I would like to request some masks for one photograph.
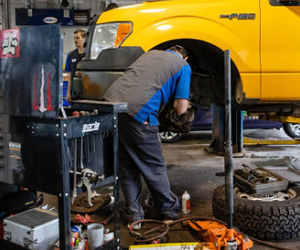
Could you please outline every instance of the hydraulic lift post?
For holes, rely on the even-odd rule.
[[[248,250],[253,246],[253,242],[247,237],[236,231],[233,227],[234,199],[234,192],[233,188],[234,184],[233,177],[233,165],[232,140],[231,129],[232,131],[231,89],[231,64],[230,51],[226,49],[224,57],[225,77],[225,142],[224,146],[225,168],[225,195],[227,218],[227,225],[218,221],[208,220],[201,220],[193,219],[188,222],[194,237],[198,239],[201,244],[194,249],[203,249],[218,250],[224,249],[229,250]]]
[[[228,215],[227,229],[233,229],[233,212],[234,204],[233,206],[234,201],[233,192],[233,173],[232,150],[232,136],[231,132],[232,126],[231,119],[232,115],[231,110],[231,65],[230,50],[226,50],[225,53],[225,62],[224,60],[225,66],[225,122],[226,126],[225,135],[225,144],[224,148],[225,156],[225,192],[226,204]]]

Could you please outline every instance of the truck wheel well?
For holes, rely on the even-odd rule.
[[[224,105],[224,92],[225,88],[224,79],[224,51],[217,47],[204,41],[185,39],[181,39],[179,40],[174,40],[166,42],[154,47],[153,49],[166,49],[177,44],[182,46],[188,51],[189,57],[188,61],[192,69],[193,74],[192,79],[192,95],[196,96],[196,102],[200,105],[207,106],[214,102],[218,105]],[[231,66],[232,92],[233,100],[239,103],[243,100],[243,91],[239,73],[233,61]]]

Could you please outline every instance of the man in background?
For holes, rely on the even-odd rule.
[[[85,55],[83,46],[86,35],[86,31],[84,30],[79,30],[81,29],[74,31],[74,42],[76,47],[77,48],[69,53],[68,54],[66,60],[65,68],[65,72],[69,74],[69,78],[68,76],[69,81],[67,93],[67,101],[71,103],[71,94],[72,84],[73,78],[75,74],[77,65]]]

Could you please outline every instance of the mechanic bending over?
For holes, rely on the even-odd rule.
[[[108,101],[117,102],[127,102],[128,106],[127,114],[119,114],[119,138],[120,142],[119,155],[119,173],[121,186],[125,197],[124,217],[128,223],[143,219],[145,215],[142,207],[139,201],[142,191],[142,175],[154,200],[155,207],[163,220],[177,220],[180,206],[178,198],[170,189],[170,183],[167,174],[167,168],[164,162],[162,151],[162,145],[159,134],[159,126],[158,116],[163,106],[170,100],[174,100],[173,107],[179,115],[185,113],[189,107],[189,90],[191,78],[191,69],[189,65],[186,61],[188,57],[185,49],[180,46],[176,45],[165,51],[152,50],[142,55],[125,71],[123,75],[114,82],[105,94],[104,99]],[[134,229],[140,228],[140,223],[133,226],[139,227]]]

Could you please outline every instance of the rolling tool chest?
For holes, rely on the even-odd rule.
[[[87,190],[90,202],[90,187],[95,182],[99,186],[112,182],[114,186],[114,239],[99,249],[118,249],[120,244],[119,233],[119,221],[118,204],[119,194],[118,171],[118,113],[126,112],[127,107],[126,103],[114,103],[97,101],[81,100],[73,103],[72,107],[64,109],[62,105],[63,101],[62,94],[62,48],[63,40],[59,25],[47,25],[49,26],[32,27],[7,30],[2,30],[1,38],[6,40],[9,47],[6,52],[1,54],[0,91],[4,99],[4,112],[10,116],[10,131],[11,138],[7,146],[9,155],[8,166],[4,167],[3,176],[4,182],[51,194],[58,196],[60,250],[66,250],[71,249],[70,228],[71,224],[70,213],[71,200],[78,191]],[[83,188],[77,188],[78,182],[83,182]],[[74,111],[82,112],[81,116],[74,115]]]

